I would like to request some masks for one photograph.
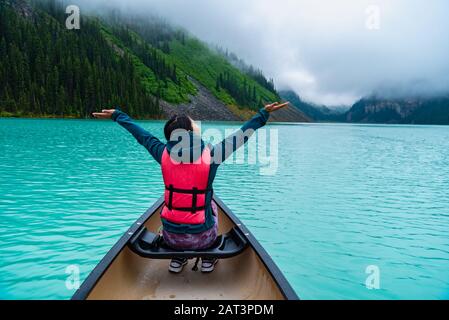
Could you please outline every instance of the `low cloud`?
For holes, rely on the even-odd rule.
[[[294,89],[305,99],[316,103],[330,105],[350,104],[359,98],[375,92],[391,96],[432,95],[449,92],[449,21],[447,17],[449,10],[449,2],[442,0],[425,1],[415,0],[343,0],[339,1],[327,0],[234,0],[222,1],[200,0],[129,0],[124,3],[117,0],[116,5],[123,8],[160,15],[170,22],[183,27],[203,40],[227,48],[249,63],[261,68],[268,77],[274,77],[277,89]],[[100,9],[102,4],[112,2],[98,0],[94,2]]]

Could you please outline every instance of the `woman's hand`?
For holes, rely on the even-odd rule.
[[[285,102],[281,104],[280,104],[277,102],[274,103],[265,105],[264,108],[267,112],[273,112],[282,108],[288,105],[289,103],[290,102]]]
[[[96,118],[101,119],[110,119],[115,111],[115,109],[103,109],[102,112],[96,112],[91,114]]]

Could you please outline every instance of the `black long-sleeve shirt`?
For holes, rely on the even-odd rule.
[[[257,129],[265,125],[269,117],[269,113],[265,109],[261,109],[253,118],[248,121],[238,130],[217,144],[208,146],[210,150],[212,161],[209,174],[208,183],[208,188],[212,189],[212,185],[219,165],[224,161],[235,151],[244,144]],[[117,109],[112,115],[112,119],[118,123],[132,134],[140,144],[146,148],[156,161],[160,164],[165,147],[169,151],[178,142],[172,141],[164,143],[137,124],[125,113]],[[212,193],[208,193],[206,197],[206,202],[205,223],[200,225],[178,224],[162,219],[163,226],[166,231],[177,233],[198,233],[206,230],[212,227],[214,223],[212,212],[211,204]],[[201,139],[201,152],[204,147],[204,143]]]

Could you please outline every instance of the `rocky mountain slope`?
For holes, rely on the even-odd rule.
[[[365,98],[358,101],[344,114],[344,121],[351,122],[374,123],[387,123],[410,124],[449,124],[449,96],[441,96],[443,97],[421,98],[395,99],[388,99],[376,97]]]

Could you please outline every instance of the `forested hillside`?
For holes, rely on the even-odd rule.
[[[120,106],[138,118],[163,118],[162,105],[188,103],[197,95],[199,89],[195,81],[236,114],[250,114],[265,102],[280,99],[271,81],[267,80],[260,71],[253,69],[241,70],[220,53],[184,31],[171,26],[158,19],[126,16],[115,10],[104,12],[100,16],[89,14],[81,15],[81,27],[78,31],[65,29],[65,7],[61,1],[50,0],[46,1],[0,0],[0,116],[40,116],[87,117],[94,110],[102,106]]]
[[[160,113],[157,98],[150,95],[142,84],[130,56],[125,55],[119,59],[101,33],[98,22],[90,19],[83,20],[83,27],[79,30],[67,30],[64,26],[64,16],[56,13],[57,11],[64,12],[55,6],[53,10],[48,6],[49,15],[33,10],[28,18],[18,14],[17,9],[2,1],[0,6],[0,112],[4,115],[44,115],[84,117],[100,106],[113,105],[121,105],[142,116],[153,116],[158,117]]]

